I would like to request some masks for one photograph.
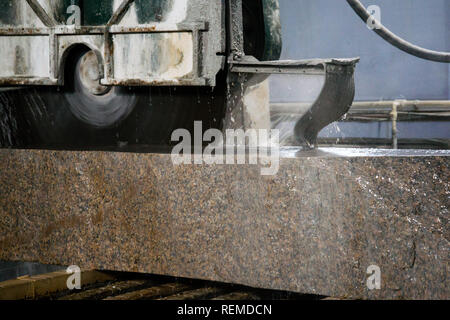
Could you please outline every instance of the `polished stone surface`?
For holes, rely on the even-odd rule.
[[[450,299],[448,274],[449,258],[449,152],[370,152],[328,149],[309,154],[290,149],[282,152],[281,166],[277,176],[261,176],[259,165],[189,165],[173,166],[170,155],[122,153],[0,150],[0,260],[36,262],[111,270],[144,272],[241,284],[258,287],[343,297]],[[372,264],[381,268],[381,290],[367,290],[367,269]]]

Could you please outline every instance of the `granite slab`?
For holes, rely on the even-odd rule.
[[[69,265],[106,270],[139,272],[209,280],[266,288],[338,297],[400,299],[449,299],[449,174],[449,152],[401,151],[325,149],[310,153],[302,153],[294,148],[283,151],[278,175],[261,177],[259,165],[173,165],[170,155],[108,152],[77,152],[25,150],[0,150],[0,260],[38,262],[48,264]],[[377,265],[381,271],[381,290],[369,290],[367,267]]]

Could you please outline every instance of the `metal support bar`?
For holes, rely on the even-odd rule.
[[[30,36],[49,35],[50,33],[50,28],[46,27],[42,28],[37,28],[15,27],[0,27],[0,36]]]
[[[49,27],[53,27],[57,25],[57,24],[53,17],[47,14],[47,13],[37,0],[26,0],[29,5],[33,10],[41,21],[42,21],[45,26]]]
[[[107,24],[108,27],[119,23],[127,12],[130,6],[134,1],[135,0],[124,0],[119,7],[114,13],[111,18]]]
[[[392,103],[392,110],[391,114],[392,122],[392,139],[393,149],[398,149],[398,132],[397,128],[398,112],[398,106],[401,104],[397,101],[394,101],[393,105]]]
[[[50,29],[49,40],[49,74],[51,79],[58,79],[59,75],[59,70],[57,60],[58,62],[58,46],[57,42],[58,42],[57,36],[54,31],[54,29]]]
[[[200,33],[208,30],[208,25],[204,22],[196,22],[194,23],[189,23],[169,24],[159,23],[148,25],[142,25],[138,27],[127,27],[115,25],[104,29],[104,35],[105,77],[101,80],[101,84],[105,85],[122,86],[160,86],[183,85],[188,85],[203,86],[207,84],[207,79],[200,77],[201,69],[196,58],[193,62],[193,72],[182,79],[172,80],[165,80],[157,78],[137,79],[116,79],[114,75],[114,58],[113,54],[114,50],[113,36],[117,34],[129,34],[136,33],[141,34],[165,32],[189,32],[192,34],[193,48],[193,56],[198,57],[200,49],[198,46],[200,42]]]
[[[228,22],[229,36],[230,51],[229,53],[232,59],[238,59],[244,55],[244,42],[243,27],[242,0],[228,0],[227,3],[228,8],[229,24]]]
[[[195,22],[193,23],[171,23],[173,24],[165,23],[156,23],[152,24],[140,25],[136,27],[122,26],[114,25],[110,27],[108,31],[112,34],[119,34],[146,33],[169,32],[187,32],[204,31],[208,31],[208,25],[204,22]]]
[[[260,61],[251,57],[247,56],[243,61],[231,61],[231,72],[240,73],[265,74],[325,74],[325,70],[324,65],[328,64],[345,65],[354,61],[354,59],[324,59],[302,60]]]
[[[45,85],[51,86],[58,85],[58,80],[56,79],[52,79],[49,77],[19,77],[15,76],[17,77],[0,77],[0,86],[6,86],[10,85],[13,86],[32,85],[47,86]]]
[[[110,82],[111,80],[114,76],[114,69],[113,48],[113,41],[112,36],[108,30],[104,34],[104,49],[105,65],[104,80],[101,80],[101,82]]]
[[[398,121],[403,117],[413,115],[417,117],[450,117],[450,101],[446,101],[432,100],[428,101],[410,100],[399,100],[397,103],[397,107]],[[391,120],[392,106],[395,101],[359,101],[353,103],[346,119],[351,120],[357,119],[375,121],[386,121]],[[289,102],[287,103],[271,103],[271,109],[274,114],[304,114],[311,104],[307,102]],[[417,118],[407,119],[411,121]]]

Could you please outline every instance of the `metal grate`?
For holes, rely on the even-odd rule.
[[[270,290],[264,290],[241,286],[204,281],[131,273],[104,272],[85,270],[82,273],[82,290],[67,290],[66,282],[69,275],[64,271],[29,277],[25,276],[14,280],[0,282],[0,300],[319,300],[326,297]]]

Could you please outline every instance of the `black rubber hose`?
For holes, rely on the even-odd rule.
[[[378,21],[376,27],[372,30],[388,42],[399,49],[410,54],[423,59],[439,62],[446,63],[450,63],[450,52],[440,52],[426,49],[415,45],[406,41],[393,33],[385,27]],[[359,0],[346,0],[349,4],[362,20],[366,23],[371,17],[371,15],[361,3]]]

